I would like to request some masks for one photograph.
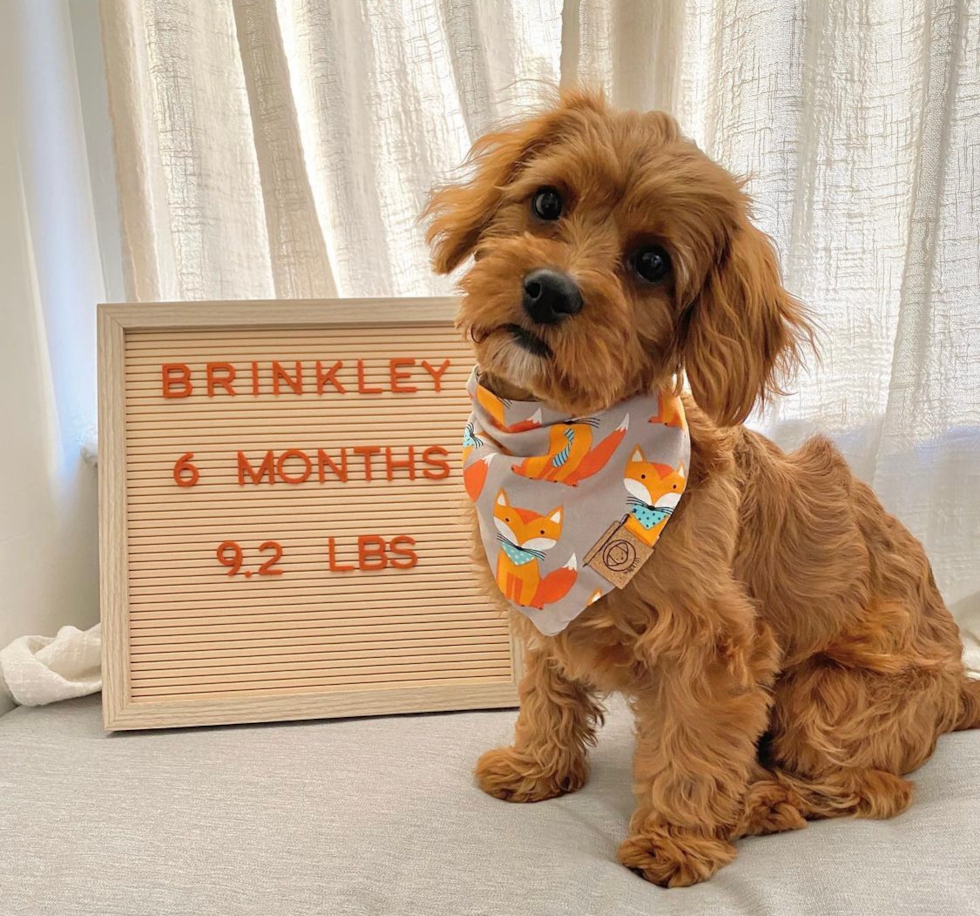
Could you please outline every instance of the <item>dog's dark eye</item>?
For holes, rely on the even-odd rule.
[[[663,247],[656,245],[641,248],[633,257],[632,262],[633,268],[639,276],[648,282],[656,283],[662,280],[669,274],[671,267],[669,255]]]
[[[531,204],[532,211],[540,220],[551,221],[557,220],[561,215],[563,208],[563,200],[561,194],[553,187],[544,187],[534,193]]]

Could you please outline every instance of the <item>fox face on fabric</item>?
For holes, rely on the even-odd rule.
[[[540,609],[566,595],[576,580],[576,558],[573,553],[564,566],[542,577],[538,564],[545,553],[555,547],[561,537],[563,514],[560,506],[549,513],[543,514],[511,505],[505,490],[500,489],[494,504],[494,521],[501,540],[501,547],[496,570],[497,583],[505,597],[517,604]]]
[[[661,464],[647,461],[640,446],[635,446],[624,471],[624,484],[630,496],[631,510],[626,525],[629,530],[645,543],[653,545],[680,500],[686,482],[683,466],[676,468]]]

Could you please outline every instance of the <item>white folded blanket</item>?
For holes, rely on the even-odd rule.
[[[7,686],[15,701],[21,705],[36,706],[93,693],[101,690],[101,637],[100,624],[82,632],[73,626],[63,626],[54,637],[27,636],[16,639],[0,652],[0,669]]]

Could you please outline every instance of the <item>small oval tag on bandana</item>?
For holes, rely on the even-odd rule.
[[[668,393],[637,396],[591,416],[571,418],[536,402],[500,399],[481,384],[475,368],[467,385],[473,407],[463,438],[463,475],[467,493],[476,506],[483,545],[501,591],[516,608],[526,614],[544,635],[555,635],[601,596],[626,584],[648,558],[685,490],[690,456],[690,439],[681,399]]]

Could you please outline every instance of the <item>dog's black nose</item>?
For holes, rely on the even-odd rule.
[[[581,293],[572,278],[563,272],[546,268],[540,268],[526,274],[523,281],[523,308],[534,322],[541,324],[553,324],[567,316],[573,315],[581,310],[583,303]]]

